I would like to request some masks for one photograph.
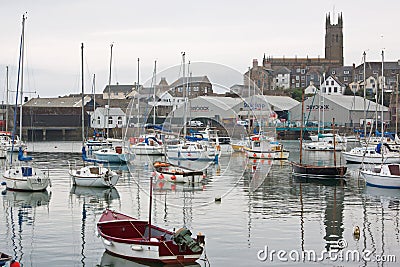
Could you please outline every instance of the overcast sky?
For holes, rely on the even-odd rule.
[[[9,1],[2,0],[0,7],[0,97],[4,100],[6,65],[10,66],[10,88],[15,90],[22,14],[27,11],[26,32],[26,65],[24,89],[37,92],[29,96],[52,97],[80,92],[80,45],[83,41],[85,48],[85,89],[89,91],[93,73],[96,74],[97,93],[102,91],[108,82],[108,73],[110,53],[110,44],[114,43],[113,54],[112,83],[133,84],[137,79],[137,58],[140,58],[140,82],[151,79],[155,60],[157,60],[157,71],[181,64],[181,52],[186,51],[186,61],[197,62],[210,62],[227,66],[243,74],[252,63],[252,59],[256,58],[261,62],[263,54],[276,57],[324,57],[325,16],[329,12],[342,12],[344,24],[344,57],[346,65],[362,63],[362,52],[367,51],[367,61],[380,61],[380,50],[385,48],[385,60],[396,61],[400,58],[400,44],[397,30],[400,5],[400,1],[393,0],[385,1],[336,1],[302,0],[272,1],[268,0],[248,1],[205,1],[138,1],[70,0],[66,1],[40,0],[31,1],[27,0]],[[208,73],[193,73],[193,75],[204,75]]]

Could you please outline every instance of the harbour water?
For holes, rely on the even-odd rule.
[[[291,168],[287,161],[274,161],[267,177],[252,175],[257,168],[258,162],[248,161],[243,153],[235,153],[230,156],[222,156],[218,165],[209,166],[206,184],[192,186],[176,185],[154,180],[154,198],[152,214],[153,223],[171,230],[186,226],[195,234],[200,232],[206,235],[206,253],[198,262],[198,266],[298,266],[397,266],[400,260],[399,213],[400,190],[366,187],[358,175],[358,165],[350,165],[346,178],[338,182],[301,180],[291,175]],[[156,158],[137,156],[133,163],[127,166],[111,166],[121,172],[122,177],[114,190],[73,187],[68,172],[68,164],[80,164],[80,143],[66,142],[29,143],[33,158],[43,170],[49,170],[53,185],[45,192],[34,193],[3,191],[1,197],[0,218],[1,251],[14,256],[25,266],[154,266],[125,260],[107,254],[96,234],[96,224],[104,208],[109,207],[143,219],[148,219],[149,184],[152,171],[151,164]],[[322,164],[334,161],[331,152],[309,152],[304,154],[304,160]],[[298,141],[286,141],[285,148],[291,151],[290,160],[299,160]],[[321,253],[325,250],[333,252],[340,246],[342,252],[355,251],[360,254],[360,258],[338,257],[333,253]],[[316,253],[316,257],[302,259],[295,256],[305,251]],[[359,236],[353,234],[356,225],[360,228]],[[361,253],[371,251],[366,257]],[[278,258],[278,250],[283,251]],[[220,203],[214,199],[221,198]]]

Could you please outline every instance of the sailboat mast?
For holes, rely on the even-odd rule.
[[[383,114],[384,96],[384,52],[382,49],[382,70],[381,87],[382,92],[381,99],[382,97],[381,102],[381,138],[382,138],[381,142],[383,142],[384,134],[384,119]]]
[[[84,53],[83,55],[84,49],[84,45],[85,44],[81,43],[81,92],[81,114],[81,121],[82,133],[81,131],[82,137],[82,145],[83,147],[85,143],[84,126],[84,87],[84,68],[83,64],[84,60]]]
[[[364,86],[363,90],[364,104],[364,139],[366,140],[367,127],[366,120],[366,83],[365,85],[366,81],[365,77],[366,73],[366,53],[364,50],[363,57],[363,75],[364,83],[363,81]]]
[[[153,187],[152,189],[153,185],[152,186],[153,179],[152,181],[153,177],[151,175],[150,177],[150,185],[149,200],[150,198],[149,207],[149,217],[148,221],[149,233],[148,240],[152,239],[151,238],[151,226],[152,210],[152,200],[153,194],[152,196]]]
[[[140,126],[140,100],[139,87],[140,89],[139,80],[140,73],[139,70],[140,64],[140,60],[138,57],[137,62],[137,84],[136,88],[137,94],[137,98],[138,102],[137,107],[137,117],[138,129]]]
[[[156,69],[157,61],[155,61],[154,64],[154,73],[153,78],[154,76],[153,91],[153,125],[155,125],[156,119],[156,80],[157,82],[156,77]]]
[[[395,117],[396,115],[395,130],[395,135],[397,135],[398,131],[398,99],[399,83],[399,74],[397,74],[396,77],[396,110]]]
[[[6,114],[5,129],[6,133],[8,130],[8,126],[9,110],[9,68],[10,67],[6,66]]]
[[[185,52],[182,52],[183,71],[183,75],[182,79],[183,85],[183,89],[184,107],[184,133],[183,131],[184,138],[185,140],[187,133],[187,126],[186,128],[187,120],[187,115],[186,110],[187,112],[186,94],[186,90],[185,73]]]
[[[333,143],[334,151],[333,149],[334,155],[333,153],[334,159],[334,165],[336,168],[336,141],[335,126],[335,118],[332,118],[332,122],[333,138]]]
[[[110,100],[111,92],[110,94],[111,79],[112,61],[112,56],[113,44],[111,44],[110,47],[110,57],[109,72],[108,89],[108,100],[107,117],[106,119],[107,123],[107,128],[106,132],[107,134],[107,138],[109,138],[109,127],[110,127],[109,123],[110,105]]]
[[[19,136],[22,141],[22,123],[23,99],[23,85],[24,61],[24,46],[25,48],[24,40],[24,36],[25,20],[26,18],[24,14],[23,17],[23,21],[22,34],[21,39],[22,43],[21,50],[22,48],[21,59],[21,75],[20,92],[21,90],[20,99],[20,117]]]
[[[14,122],[13,126],[12,139],[12,152],[14,149],[14,145],[16,129],[17,112],[18,104],[18,95],[20,84],[22,80],[22,77],[20,80],[20,76],[22,76],[23,69],[21,68],[23,56],[22,58],[24,42],[24,33],[25,19],[25,15],[23,15],[22,24],[22,29],[20,43],[20,51],[18,67],[17,83],[16,90],[15,102],[14,113],[14,118],[13,116]],[[12,165],[12,159],[13,153],[10,153],[10,165]]]
[[[304,89],[302,89],[302,103],[301,116],[301,120],[300,137],[300,157],[299,162],[301,166],[302,163],[302,149],[303,133],[304,116]]]

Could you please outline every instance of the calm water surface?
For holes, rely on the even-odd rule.
[[[270,168],[267,162],[248,162],[243,154],[235,153],[230,156],[222,157],[219,164],[210,166],[206,184],[193,187],[154,181],[154,199],[152,215],[153,223],[171,230],[186,226],[195,234],[202,231],[206,236],[206,256],[210,266],[266,266],[270,265],[333,266],[398,266],[398,263],[377,262],[374,257],[394,255],[400,263],[399,208],[400,191],[366,187],[358,175],[358,165],[350,166],[345,181],[337,183],[303,181],[291,176],[291,168],[287,161],[276,161]],[[137,157],[129,166],[111,166],[121,172],[121,179],[114,190],[73,187],[68,172],[68,164],[80,164],[80,143],[66,142],[29,143],[34,160],[42,169],[51,171],[52,185],[45,193],[4,192],[1,197],[0,218],[1,251],[12,255],[22,262],[24,266],[147,266],[108,255],[95,234],[96,224],[104,208],[110,207],[143,219],[148,219],[148,196],[152,161],[161,158]],[[293,254],[314,250],[319,257],[323,250],[333,251],[341,238],[348,246],[342,250],[372,251],[371,260],[352,260],[294,261],[286,254],[287,261],[280,261],[276,255],[263,261],[257,258],[266,255],[259,250],[282,250]],[[333,153],[325,152],[304,153],[304,161],[326,164],[333,161]],[[298,142],[288,142],[284,145],[291,151],[290,160],[299,160]],[[356,225],[361,229],[359,239],[353,238],[353,230]],[[260,169],[269,171],[267,178],[256,173]],[[209,266],[206,261],[198,260],[199,266]],[[219,204],[214,201],[217,196],[223,198]],[[340,153],[336,161],[340,162]]]

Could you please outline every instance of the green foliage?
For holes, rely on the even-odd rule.
[[[291,98],[295,99],[296,100],[301,102],[302,98],[302,89],[298,88],[297,89],[293,89],[291,93]]]

